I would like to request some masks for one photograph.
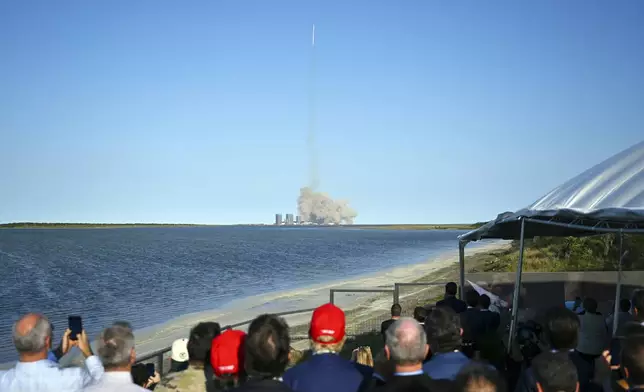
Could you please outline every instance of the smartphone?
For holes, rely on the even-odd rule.
[[[146,366],[148,373],[150,377],[154,377],[155,373],[155,364],[153,363],[147,363]]]
[[[71,331],[70,336],[70,340],[74,340],[74,341],[78,339],[77,335],[81,333],[83,329],[82,324],[82,320],[81,316],[69,316],[68,319],[68,327]]]

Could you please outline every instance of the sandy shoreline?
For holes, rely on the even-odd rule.
[[[201,321],[216,321],[223,326],[250,320],[260,314],[293,311],[301,309],[311,309],[329,301],[329,290],[333,288],[338,289],[367,289],[376,288],[393,289],[393,283],[400,283],[442,281],[448,277],[453,281],[458,273],[458,251],[455,245],[455,250],[447,252],[418,264],[408,265],[350,280],[330,282],[304,288],[255,296],[235,301],[220,309],[184,315],[161,325],[136,330],[137,344],[137,352],[141,356],[169,346],[176,339],[187,336],[191,327]],[[335,297],[335,303],[347,312],[348,323],[357,322],[364,319],[373,318],[383,311],[388,313],[393,297],[389,294],[348,294],[338,293]],[[423,288],[405,288],[401,293],[401,304],[419,296],[430,298],[435,289],[442,293],[443,287]],[[307,325],[310,319],[310,311],[284,317],[292,328],[294,334],[305,333],[306,329],[298,328]],[[496,242],[468,248],[467,257],[498,250],[508,246],[507,242]],[[246,329],[244,324],[240,329]]]
[[[329,301],[329,290],[333,288],[338,289],[393,289],[394,283],[431,282],[457,280],[458,272],[458,250],[455,246],[453,251],[448,251],[417,264],[413,264],[375,273],[358,278],[324,283],[308,287],[260,295],[237,300],[221,308],[195,313],[186,314],[159,325],[135,330],[137,353],[139,357],[170,346],[175,339],[186,337],[191,327],[202,321],[216,321],[224,326],[251,320],[259,314],[284,312],[302,309],[311,309]],[[379,324],[383,317],[387,317],[392,301],[392,295],[383,293],[378,294],[370,293],[351,294],[337,293],[335,297],[335,303],[347,312],[348,334],[363,332],[353,329],[362,329],[370,327],[375,323]],[[441,293],[444,288],[436,286],[431,288],[424,287],[404,288],[400,294],[400,301],[405,312],[412,310],[415,303],[427,300]],[[293,335],[305,335],[310,316],[310,311],[284,317],[291,327]],[[472,256],[493,252],[508,246],[506,240],[469,247],[466,254],[469,269]],[[68,355],[63,362],[74,361],[73,355]],[[1,370],[12,364],[0,364]],[[242,325],[238,329],[245,329],[248,325]]]

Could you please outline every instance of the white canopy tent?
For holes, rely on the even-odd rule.
[[[460,287],[464,287],[465,281],[464,251],[467,243],[484,239],[511,239],[520,241],[518,265],[513,300],[513,304],[518,304],[523,265],[524,239],[539,236],[583,236],[606,233],[620,233],[620,237],[627,233],[637,233],[644,234],[644,141],[619,153],[566,182],[545,195],[529,206],[514,213],[510,212],[502,213],[494,220],[478,228],[459,237]],[[623,255],[620,249],[618,281],[615,306],[618,305],[621,287],[620,280]],[[510,339],[513,339],[518,306],[513,306]],[[614,332],[617,325],[617,317],[615,317]]]

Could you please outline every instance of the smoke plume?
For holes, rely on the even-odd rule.
[[[356,211],[349,207],[348,202],[344,200],[334,200],[326,194],[315,191],[309,187],[305,187],[300,189],[300,195],[298,198],[298,212],[304,222],[308,222],[320,224],[352,224],[357,215]]]

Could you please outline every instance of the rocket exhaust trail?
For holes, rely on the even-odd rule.
[[[335,200],[328,195],[317,191],[319,184],[317,155],[317,151],[315,142],[316,120],[316,64],[315,41],[315,26],[313,24],[311,40],[311,53],[309,75],[309,86],[308,97],[309,101],[308,136],[309,170],[310,182],[308,187],[304,187],[300,189],[300,194],[298,198],[298,212],[304,222],[323,224],[341,224],[343,223],[352,224],[358,213],[349,206],[347,201],[341,200]]]
[[[312,28],[311,53],[309,75],[309,89],[308,93],[309,97],[308,117],[308,140],[307,140],[309,156],[309,186],[312,190],[316,190],[319,185],[317,154],[315,142],[316,114],[316,101],[315,97],[316,67],[315,40],[315,26],[314,23]]]

